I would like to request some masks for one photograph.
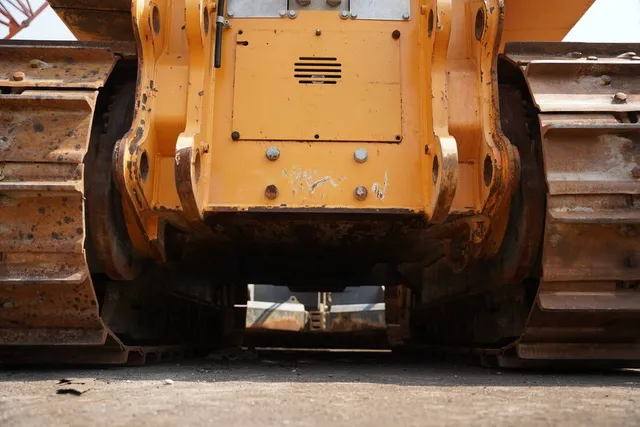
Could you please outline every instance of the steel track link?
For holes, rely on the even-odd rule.
[[[117,61],[123,57],[135,55],[135,47],[121,43],[30,43],[5,41],[0,44],[0,215],[0,363],[67,362],[134,364],[184,354],[190,350],[177,346],[126,346],[109,329],[100,317],[98,301],[90,273],[85,250],[87,237],[84,159],[88,151],[92,125],[98,97]]]
[[[640,110],[640,95],[636,94],[640,83],[640,63],[631,60],[625,53],[640,46],[550,44],[536,43],[507,46],[506,57],[522,70],[539,114],[544,171],[547,188],[547,208],[541,257],[542,273],[537,295],[523,334],[515,343],[497,354],[499,363],[504,366],[545,364],[551,361],[619,366],[637,366],[640,362],[640,331],[636,326],[640,320],[640,182],[634,171],[640,163],[640,126],[637,115]]]

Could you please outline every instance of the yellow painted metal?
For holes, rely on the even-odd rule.
[[[159,0],[151,3],[135,0],[133,11],[139,46],[138,113],[130,133],[121,141],[119,163],[126,193],[133,202],[137,219],[152,242],[161,240],[157,232],[167,218],[181,227],[194,226],[209,212],[244,210],[359,210],[422,214],[433,223],[445,221],[452,213],[479,214],[490,236],[485,249],[487,256],[498,250],[508,218],[510,201],[520,175],[517,154],[500,131],[497,96],[497,58],[501,48],[503,27],[525,25],[522,17],[531,5],[511,0],[469,0],[423,0],[411,2],[411,20],[397,21],[342,20],[335,12],[300,11],[295,19],[232,19],[223,32],[221,69],[212,68],[216,3]],[[330,57],[342,65],[336,84],[300,84],[295,69],[300,57]],[[589,3],[576,1],[561,11],[560,27],[568,27]],[[353,153],[361,147],[369,151],[366,163],[355,162]],[[361,201],[353,196],[357,186],[367,187],[368,197]],[[279,149],[280,157],[273,162],[264,153],[271,147]],[[536,24],[532,33],[549,38],[545,26]],[[265,193],[267,186],[276,186],[278,195]]]
[[[261,21],[265,29],[236,31],[227,37],[237,37],[233,109],[233,130],[239,132],[241,140],[259,140],[397,142],[402,140],[400,69],[400,40],[394,40],[389,31],[360,32],[353,34],[344,30],[316,32],[314,28],[274,31],[269,28],[270,21]]]

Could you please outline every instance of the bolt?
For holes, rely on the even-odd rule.
[[[240,139],[240,133],[237,131],[233,131],[231,135],[232,139],[232,140],[236,141]]]
[[[575,51],[568,53],[567,56],[572,58],[577,59],[582,57],[582,53],[577,51]]]
[[[627,262],[628,266],[631,267],[640,267],[640,252],[636,252],[628,257]]]
[[[278,148],[274,147],[269,147],[266,151],[266,158],[271,161],[275,161],[279,159],[280,155],[280,152]]]
[[[368,153],[366,149],[360,148],[354,151],[354,158],[357,163],[363,163],[367,161],[368,157]]]
[[[295,19],[297,16],[297,12],[294,10],[289,10],[288,13],[288,17],[292,19]]]
[[[610,76],[606,75],[602,75],[601,78],[601,83],[603,86],[607,86],[610,85],[612,80]]]
[[[352,12],[351,14],[351,18],[353,19],[357,19],[358,15],[356,12]]]
[[[23,81],[25,77],[25,76],[24,72],[14,72],[12,75],[12,79],[15,81]]]
[[[227,15],[228,17],[232,17],[234,16],[234,12],[232,11],[227,11]]]
[[[285,10],[280,10],[279,12],[279,16],[282,17],[286,17],[287,13]]]
[[[335,7],[340,5],[342,1],[340,0],[326,0],[326,2],[329,6],[334,7]]]
[[[316,36],[320,36],[322,34],[322,30],[320,29],[316,29],[315,34]]]
[[[626,103],[628,98],[627,94],[623,92],[618,92],[614,94],[613,101],[615,103]]]
[[[401,34],[402,33],[398,30],[394,30],[392,33],[392,38],[396,40],[400,38]]]
[[[637,165],[632,169],[631,173],[634,178],[640,178],[640,166],[638,165]]]
[[[404,13],[402,16],[403,19],[405,20],[409,20],[410,18],[410,14],[408,13]]]
[[[43,64],[44,66],[44,62],[40,60],[36,59],[32,60],[31,59],[30,64],[31,68],[40,68]]]
[[[308,6],[311,2],[311,0],[296,0],[296,1],[300,6],[304,7]]]
[[[269,200],[273,200],[278,197],[279,193],[278,189],[275,185],[271,184],[266,187],[265,192],[265,197],[269,199]]]
[[[365,200],[368,194],[368,191],[366,187],[362,186],[358,186],[354,191],[354,196],[357,200],[361,201]]]
[[[597,61],[598,59],[598,57],[596,56],[589,56],[588,55],[587,60],[593,61]]]
[[[347,10],[342,10],[340,13],[341,20],[342,19],[347,19],[349,18],[350,14]]]

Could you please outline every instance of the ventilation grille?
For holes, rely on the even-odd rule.
[[[300,57],[298,61],[294,65],[294,76],[300,84],[336,84],[341,77],[342,71],[342,66],[335,57]]]

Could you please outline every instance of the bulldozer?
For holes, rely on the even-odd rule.
[[[246,323],[247,283],[265,283],[301,292],[338,293],[353,285],[384,288],[384,332],[391,349],[439,349],[477,356],[484,362],[501,366],[535,366],[556,363],[635,367],[640,359],[640,86],[640,45],[560,42],[594,0],[129,0],[50,0],[50,5],[79,40],[72,42],[1,41],[0,46],[0,363],[145,363],[241,344]]]

